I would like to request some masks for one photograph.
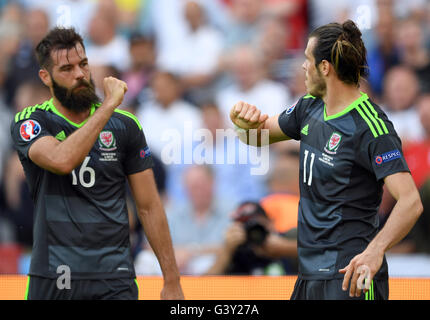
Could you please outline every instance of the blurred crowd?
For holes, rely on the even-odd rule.
[[[16,112],[49,99],[50,93],[39,80],[34,48],[52,26],[72,26],[83,35],[92,75],[99,96],[103,98],[102,78],[111,75],[126,81],[129,89],[121,107],[135,114],[141,123],[155,163],[154,169],[157,185],[165,206],[179,267],[183,274],[295,274],[296,270],[295,230],[297,226],[299,155],[297,142],[289,141],[270,146],[267,158],[252,148],[245,148],[234,135],[227,134],[233,129],[228,116],[230,108],[240,100],[253,104],[269,115],[280,113],[304,94],[303,54],[309,31],[322,24],[352,18],[360,27],[368,52],[370,76],[361,83],[362,88],[389,116],[402,140],[404,153],[423,199],[425,211],[414,229],[392,252],[430,254],[430,100],[430,0],[336,0],[49,0],[0,0],[0,273],[27,273],[32,243],[33,205],[19,160],[12,148],[9,130],[11,120]],[[132,248],[138,274],[160,274],[159,266],[147,243],[130,196],[129,211]],[[395,201],[385,193],[380,209],[381,227],[389,215]],[[251,229],[266,238],[263,244],[250,239]],[[257,165],[269,168],[264,174],[251,174]],[[250,220],[258,221],[261,230],[250,224]],[[252,203],[253,207],[243,207],[243,203]]]

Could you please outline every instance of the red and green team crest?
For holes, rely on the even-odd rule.
[[[110,131],[102,131],[99,136],[99,143],[101,148],[108,149],[112,149],[116,148],[116,145],[114,136],[112,132]]]
[[[336,151],[339,146],[339,144],[342,138],[342,135],[336,132],[334,132],[331,136],[327,144],[327,149],[331,151]]]

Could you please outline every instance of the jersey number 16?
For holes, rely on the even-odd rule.
[[[88,188],[94,186],[95,182],[95,172],[93,168],[87,166],[89,161],[90,161],[90,158],[91,157],[87,156],[84,161],[79,170],[79,182],[83,187]],[[78,178],[74,169],[72,172],[72,185],[78,185]],[[89,180],[88,183],[85,179],[85,173],[89,173]]]

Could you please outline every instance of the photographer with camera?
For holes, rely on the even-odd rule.
[[[256,202],[243,202],[233,214],[233,222],[226,231],[223,247],[219,251],[215,262],[206,274],[211,275],[217,275],[221,274],[236,275],[281,275],[290,273],[296,273],[297,244],[295,230],[291,230],[283,235],[276,232],[271,221],[260,204]]]

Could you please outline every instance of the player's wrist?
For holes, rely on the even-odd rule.
[[[234,130],[238,133],[248,133],[250,129],[251,128],[243,128],[239,126],[236,124],[234,124]]]

